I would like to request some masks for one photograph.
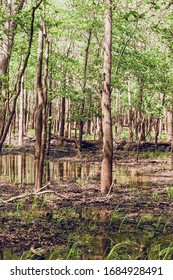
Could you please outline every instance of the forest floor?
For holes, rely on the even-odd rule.
[[[143,227],[144,223],[152,227],[159,233],[164,231],[171,232],[173,229],[173,219],[171,215],[173,207],[173,187],[172,183],[173,175],[173,170],[170,163],[170,143],[160,143],[156,149],[154,143],[143,143],[140,148],[139,161],[136,163],[136,153],[137,147],[135,143],[129,143],[121,142],[115,144],[114,151],[114,164],[118,166],[126,166],[126,175],[130,174],[132,167],[138,177],[143,176],[143,182],[138,184],[137,180],[135,184],[123,184],[115,180],[110,191],[107,195],[100,193],[100,183],[98,178],[88,178],[78,181],[72,178],[69,180],[62,180],[61,183],[54,181],[45,184],[43,188],[36,192],[34,186],[15,184],[0,183],[0,248],[14,248],[18,251],[22,251],[40,247],[47,250],[56,244],[66,244],[68,241],[67,232],[77,230],[79,233],[85,227],[86,231],[90,221],[97,223],[97,231],[102,231],[103,225],[111,232],[119,229],[122,222],[127,225],[136,225],[137,228]],[[78,157],[75,149],[67,147],[58,147],[54,144],[51,148],[49,159],[58,157],[62,161],[68,160],[78,162],[101,163],[101,144],[91,141],[83,143],[83,151],[80,158]],[[4,148],[3,154],[27,152],[33,153],[34,149],[34,141],[32,145],[27,144],[24,148]],[[86,209],[91,209],[88,216]]]

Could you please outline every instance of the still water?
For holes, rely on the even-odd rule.
[[[93,162],[76,162],[67,160],[53,159],[45,162],[44,182],[48,180],[52,181],[67,180],[75,180],[79,179],[83,180],[90,179],[95,180],[99,180],[100,178],[101,163]],[[30,184],[34,184],[34,156],[30,154],[22,154],[20,155],[6,155],[0,156],[0,182],[11,183]],[[150,180],[150,176],[141,176],[134,167],[128,168],[125,166],[117,165],[113,167],[113,175],[116,179],[118,183],[125,184],[131,184],[135,182],[139,184],[138,185]]]

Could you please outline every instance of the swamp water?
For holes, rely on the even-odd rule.
[[[54,160],[45,161],[45,170],[44,179],[45,183],[49,178],[50,181],[73,180],[82,180],[86,181],[87,179],[100,180],[101,163],[95,162],[77,162],[68,160],[58,159],[52,159]],[[24,154],[20,155],[6,155],[0,156],[0,182],[33,185],[34,183],[34,156],[30,154]],[[142,185],[146,181],[150,181],[152,175],[148,176],[141,176],[137,170],[133,167],[128,167],[121,165],[117,165],[113,167],[113,177],[116,178],[117,182],[121,184],[135,184]]]
[[[51,221],[53,226],[56,227],[58,236],[56,245],[47,248],[43,255],[38,250],[38,255],[29,251],[17,249],[17,244],[15,244],[13,249],[5,248],[0,248],[0,259],[148,259],[171,259],[173,256],[173,233],[165,230],[168,223],[163,217],[154,217],[146,216],[136,219],[136,221],[126,223],[126,216],[124,216],[120,205],[113,210],[105,207],[84,207],[83,209],[67,208],[62,208],[58,214],[54,213]],[[44,180],[50,179],[50,181],[64,181],[74,180],[82,186],[81,182],[88,180],[98,181],[100,176],[100,163],[74,162],[53,159],[46,163],[45,174]],[[25,185],[34,185],[34,157],[28,153],[21,155],[5,155],[0,157],[0,182],[13,183]],[[142,175],[133,167],[129,167],[121,165],[117,165],[114,169],[114,176],[119,184],[130,184],[134,192],[140,186],[145,193],[149,187],[152,180],[152,175]],[[48,227],[48,233],[51,237],[50,220],[48,223],[43,217],[43,225]],[[42,236],[38,231],[36,239],[41,240]]]

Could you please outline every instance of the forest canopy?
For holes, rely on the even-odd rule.
[[[111,127],[109,134],[110,145],[118,139],[141,142],[153,138],[157,146],[158,140],[172,140],[173,78],[172,55],[173,17],[171,1],[135,1],[131,0],[123,1],[96,1],[92,0],[60,1],[24,1],[5,1],[1,0],[0,13],[0,127],[0,151],[5,143],[10,144],[13,137],[18,136],[18,144],[23,145],[24,136],[35,131],[36,141],[36,159],[40,158],[40,152],[44,154],[46,145],[49,154],[51,135],[57,135],[62,142],[64,137],[68,139],[74,138],[79,155],[81,151],[83,139],[102,139],[107,133],[104,127],[109,122]],[[105,95],[109,94],[110,102],[106,106],[110,120],[103,123],[105,114],[103,104],[104,94],[104,81],[109,74],[110,90]],[[109,15],[111,19],[110,29],[106,31],[106,19]],[[110,38],[109,50],[109,65],[106,65],[108,50],[105,49]],[[107,75],[104,66],[108,70]],[[107,37],[110,30],[110,37]],[[43,163],[44,155],[41,160]]]

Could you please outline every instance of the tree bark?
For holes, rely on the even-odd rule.
[[[111,109],[111,86],[110,88],[111,80],[111,76],[112,54],[112,7],[111,9],[112,0],[105,0],[105,3],[109,6],[105,12],[105,25],[104,48],[104,77],[103,82],[101,106],[102,106],[102,119],[103,141],[103,154],[101,172],[101,192],[107,194],[112,184],[112,170],[113,148],[112,128]]]
[[[37,190],[41,189],[43,180],[44,162],[46,145],[46,141],[47,119],[47,115],[46,111],[47,107],[47,85],[48,71],[49,49],[49,44],[46,31],[45,23],[42,19],[41,24],[41,28],[39,32],[38,49],[37,71],[36,84],[38,100],[38,103],[36,111],[36,122],[35,126],[36,132],[36,139],[35,162],[35,186],[36,190]],[[45,63],[44,78],[44,80],[42,76],[43,60],[44,38],[45,35],[46,47],[46,54]]]

